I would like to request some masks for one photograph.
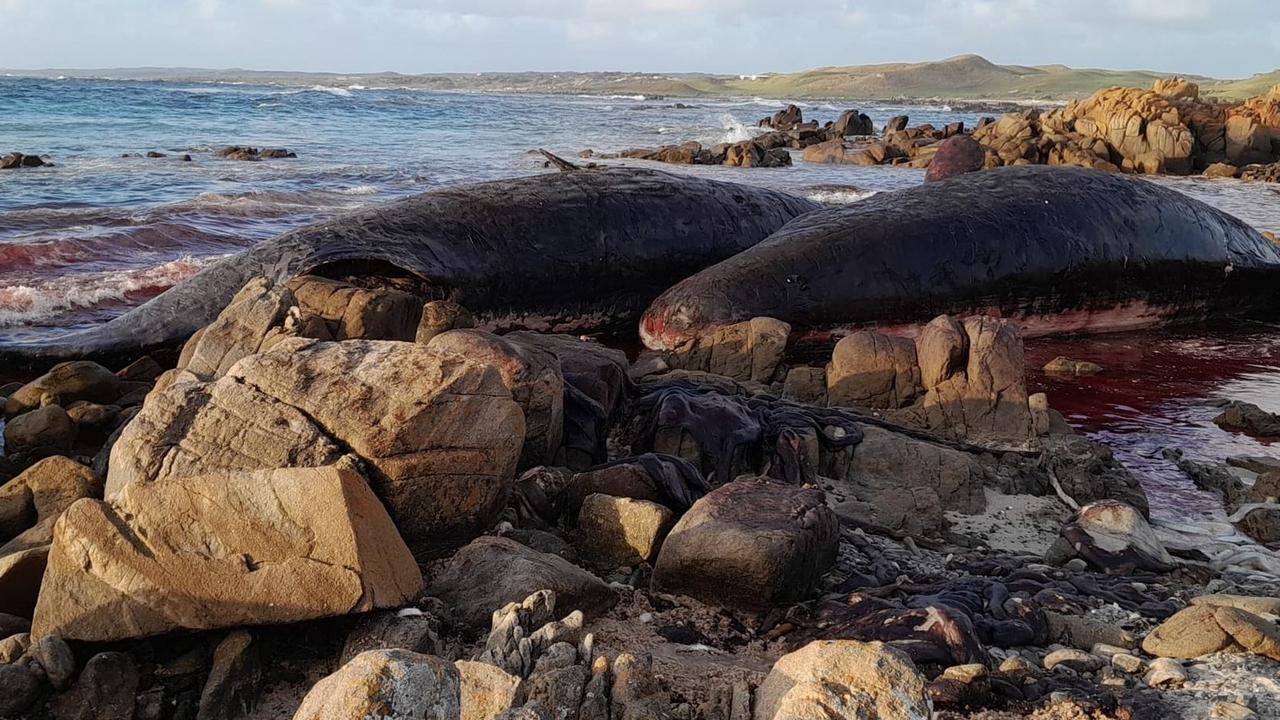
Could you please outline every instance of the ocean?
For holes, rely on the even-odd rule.
[[[536,147],[573,159],[584,149],[608,152],[696,140],[706,144],[747,139],[757,120],[782,108],[787,100],[512,95],[380,89],[86,80],[52,80],[0,77],[0,150],[48,155],[53,167],[0,172],[0,336],[36,340],[109,320],[193,274],[210,262],[286,230],[344,211],[444,186],[546,172]],[[1225,454],[1271,454],[1269,445],[1220,431],[1210,423],[1209,400],[1237,392],[1271,410],[1280,410],[1280,330],[1267,327],[1223,335],[1215,328],[1186,333],[1161,333],[1029,347],[1029,355],[1041,361],[1059,351],[1109,367],[1101,379],[1057,380],[1033,377],[1078,426],[1110,444],[1144,479],[1160,514],[1207,513],[1186,480],[1158,457],[1160,446],[1188,447],[1194,456],[1220,461]],[[899,168],[808,165],[794,152],[795,166],[779,169],[663,166],[664,170],[787,189],[827,202],[845,202],[922,182],[922,171]],[[1237,215],[1262,230],[1280,231],[1280,187],[1226,180],[1162,178],[1156,180]],[[806,119],[833,120],[842,110],[858,108],[879,124],[904,113],[915,123],[977,122],[981,115],[932,106],[797,101]],[[213,152],[226,145],[289,148],[298,158],[250,162],[220,159]],[[163,158],[129,157],[150,151],[166,154]]]

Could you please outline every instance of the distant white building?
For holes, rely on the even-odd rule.
[[[764,73],[762,74],[751,74],[747,75],[741,74],[738,77],[739,80],[749,80],[754,81],[770,77],[772,76],[772,73]]]

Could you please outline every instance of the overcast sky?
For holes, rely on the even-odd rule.
[[[973,52],[1000,63],[1045,64],[1172,71],[1241,78],[1280,65],[1280,0],[738,0],[0,0],[0,68],[164,66],[290,70],[437,72],[511,70],[619,70],[748,73],[798,70],[820,66],[927,60]]]

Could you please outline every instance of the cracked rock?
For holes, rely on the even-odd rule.
[[[423,584],[420,571],[381,504],[350,462],[328,467],[209,475],[126,486],[110,503],[83,498],[70,507],[56,526],[46,574],[35,613],[32,633],[36,638],[55,633],[68,640],[107,641],[149,636],[180,628],[201,629],[297,621],[398,606],[416,594]]]

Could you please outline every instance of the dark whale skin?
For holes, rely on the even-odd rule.
[[[717,327],[764,315],[791,323],[798,338],[826,337],[857,327],[914,325],[942,314],[992,314],[1020,321],[1028,335],[1102,332],[1138,329],[1177,319],[1243,315],[1266,317],[1280,310],[1280,255],[1272,244],[1240,220],[1167,187],[1102,171],[1064,167],[1020,166],[962,175],[902,191],[880,194],[845,207],[813,213],[794,220],[766,240],[675,285],[653,302],[641,320],[641,339],[652,349],[671,349]]]
[[[14,368],[43,366],[55,361],[77,358],[126,360],[153,349],[171,347],[211,321],[245,282],[258,275],[282,281],[308,272],[347,267],[380,273],[391,268],[418,279],[427,296],[458,300],[489,328],[585,332],[634,323],[650,301],[676,281],[761,241],[794,217],[820,208],[817,203],[772,190],[671,174],[649,169],[613,168],[564,172],[447,188],[360,210],[283,234],[217,263],[132,311],[103,325],[53,341],[24,344],[0,342],[0,361]]]

